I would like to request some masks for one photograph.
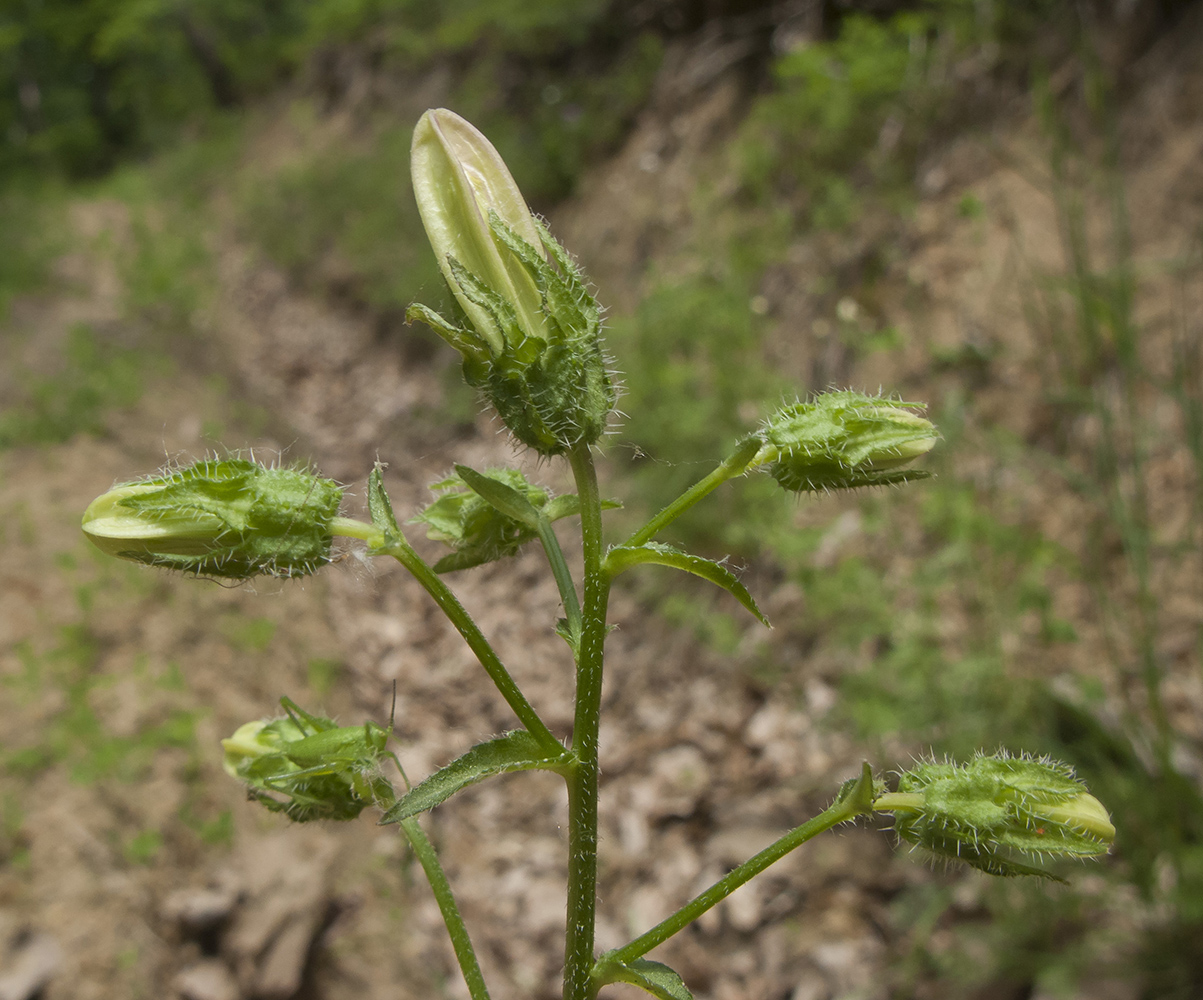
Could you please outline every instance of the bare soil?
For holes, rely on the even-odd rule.
[[[173,997],[204,1000],[466,996],[432,899],[393,830],[361,822],[295,827],[250,805],[221,769],[219,740],[245,721],[271,713],[280,694],[349,722],[387,719],[395,681],[397,752],[415,779],[513,722],[482,671],[418,586],[393,565],[367,564],[353,553],[311,580],[230,589],[112,563],[92,553],[77,529],[81,510],[114,482],[214,447],[213,426],[224,444],[308,460],[349,486],[347,510],[357,512],[370,463],[380,457],[397,511],[413,510],[454,460],[478,467],[522,461],[488,418],[450,434],[421,417],[441,400],[443,356],[415,357],[363,316],[303,293],[226,233],[217,249],[221,280],[202,349],[189,348],[133,409],[108,415],[105,435],[0,454],[0,744],[7,753],[42,747],[44,762],[0,776],[0,997],[43,1000]],[[855,773],[863,751],[824,723],[836,697],[832,661],[795,652],[790,683],[766,690],[746,670],[664,623],[623,590],[614,601],[603,732],[600,948],[614,947],[651,925],[738,862],[825,805],[839,782]],[[836,343],[834,303],[806,294],[806,271],[831,259],[822,241],[804,242],[762,290],[778,323],[781,360],[805,388],[827,380],[934,395],[946,387],[929,363],[932,345],[958,350],[973,337],[1000,350],[991,378],[975,391],[970,420],[1030,440],[1042,434],[1040,367],[1047,355],[1024,318],[1024,274],[1063,267],[1035,124],[1020,112],[960,137],[924,167],[926,197],[907,226],[911,250],[861,306],[905,329],[905,352],[846,357]],[[884,964],[906,934],[888,904],[903,886],[937,878],[953,885],[971,914],[980,876],[934,873],[900,856],[882,832],[851,827],[811,844],[740,891],[660,952],[702,999],[885,997]],[[466,790],[427,818],[498,1000],[556,996],[564,921],[565,799],[557,778],[523,773]],[[617,310],[637,302],[649,257],[671,257],[688,243],[692,186],[721,160],[740,108],[738,85],[725,72],[690,77],[689,66],[715,57],[702,47],[673,53],[656,97],[623,147],[551,221]],[[1203,78],[1199,65],[1169,43],[1150,59],[1126,116],[1128,190],[1137,267],[1150,278],[1139,307],[1151,357],[1180,313],[1167,263],[1179,255],[1203,219]],[[457,575],[452,585],[556,733],[570,731],[572,684],[569,653],[552,631],[558,599],[536,550],[505,564]],[[17,303],[6,360],[12,366],[56,349],[73,321],[109,329],[120,320],[120,281],[105,255],[79,250],[62,262],[74,290]],[[1188,757],[1203,739],[1196,638],[1203,619],[1199,580],[1189,576],[1165,605],[1166,643],[1176,642],[1173,707]],[[1048,482],[1013,483],[1017,516],[1075,549],[1076,501]],[[1055,599],[1081,636],[1057,671],[1092,671],[1106,640],[1078,584],[1065,582]],[[1190,491],[1180,454],[1159,455],[1158,519],[1189,517]],[[80,201],[73,211],[81,240],[129,226],[119,204]],[[850,504],[827,499],[799,517],[833,525],[833,547],[859,544]],[[805,598],[789,586],[761,595],[784,648]],[[1119,937],[1145,918],[1133,902],[1111,909]],[[1132,997],[1133,984],[1111,983],[1082,996]],[[965,456],[966,468],[993,475],[985,449]],[[957,211],[969,192],[989,209],[981,219]],[[532,474],[565,489],[560,469],[528,465]]]

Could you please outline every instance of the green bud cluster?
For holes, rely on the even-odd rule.
[[[1045,870],[1016,861],[1012,855],[1091,857],[1106,854],[1116,834],[1106,809],[1087,790],[1068,765],[1045,758],[1000,754],[979,756],[967,764],[924,762],[900,776],[897,792],[879,795],[872,808],[895,813],[895,830],[901,839],[943,857],[958,860],[993,875],[1032,875],[1056,878]]]
[[[902,468],[933,448],[939,434],[931,422],[913,412],[924,404],[891,400],[846,390],[821,393],[809,401],[785,406],[766,421],[756,435],[764,443],[749,467],[764,466],[783,488],[793,492],[817,491],[899,483],[926,477],[929,473]]]
[[[560,454],[582,444],[593,444],[605,431],[617,394],[600,344],[600,309],[571,257],[530,212],[503,160],[486,138],[467,121],[444,108],[426,112],[415,129],[411,159],[414,190],[424,225],[440,266],[462,312],[462,323],[452,322],[422,304],[411,305],[406,318],[426,323],[462,355],[465,379],[483,392],[515,437],[544,456]]]
[[[242,580],[258,575],[293,577],[308,575],[329,562],[333,523],[341,500],[341,488],[331,480],[321,478],[303,468],[266,467],[254,461],[232,458],[203,461],[142,480],[118,485],[92,502],[83,514],[82,527],[89,540],[106,554],[202,576]]]
[[[380,759],[384,755],[388,734],[382,727],[369,722],[361,726],[339,727],[330,719],[309,714],[287,699],[282,699],[287,715],[268,721],[257,720],[241,725],[231,737],[221,741],[224,753],[223,766],[228,774],[247,785],[249,797],[299,823],[319,819],[354,820],[370,804],[390,805],[394,796],[392,786],[382,775]]]
[[[432,484],[431,489],[441,495],[411,520],[427,525],[427,537],[447,544],[455,551],[435,564],[435,570],[440,573],[469,568],[516,554],[523,545],[535,538],[536,530],[500,511],[477,493],[457,474]],[[531,484],[521,472],[511,469],[490,469],[482,474],[521,493],[536,510],[543,510],[551,499],[548,492]]]

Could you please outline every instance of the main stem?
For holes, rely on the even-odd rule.
[[[584,574],[582,625],[577,661],[576,703],[572,747],[578,763],[568,777],[569,819],[569,872],[563,1000],[590,1000],[594,990],[590,975],[594,962],[594,936],[596,912],[598,785],[598,738],[609,581],[601,571],[602,549],[601,505],[593,457],[587,445],[579,445],[569,453],[580,504]]]

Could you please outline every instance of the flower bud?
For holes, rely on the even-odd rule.
[[[90,503],[83,516],[82,527],[89,540],[106,554],[204,576],[243,580],[261,574],[283,577],[305,576],[328,562],[332,539],[331,526],[341,499],[340,487],[301,468],[268,468],[244,459],[207,460],[145,480],[117,486]]]
[[[501,156],[481,133],[455,113],[440,108],[425,113],[414,131],[411,163],[413,183],[420,214],[440,267],[467,321],[462,327],[419,304],[411,305],[406,318],[427,323],[461,354],[466,381],[483,391],[515,438],[542,454],[551,455],[594,442],[603,434],[617,397],[600,344],[600,310],[575,264],[527,207]]]
[[[1026,756],[1013,757],[1001,753],[989,756],[981,755],[965,766],[949,763],[922,763],[900,776],[898,791],[878,796],[873,809],[894,812],[896,832],[903,840],[950,859],[961,860],[988,873],[999,875],[1034,875],[1055,878],[1046,871],[1014,860],[1012,854],[1088,857],[1106,854],[1116,834],[1107,811],[1063,763]]]
[[[823,392],[807,402],[784,407],[765,422],[760,432],[764,444],[751,466],[767,466],[770,474],[788,491],[817,491],[904,482],[929,474],[902,468],[933,448],[939,434],[931,422],[910,411],[924,404],[888,400],[851,391]]]
[[[503,334],[486,308],[478,304],[460,285],[449,261],[454,260],[513,307],[518,326],[530,335],[542,336],[544,327],[540,293],[524,266],[510,254],[503,255],[495,241],[488,216],[492,212],[531,247],[541,247],[540,237],[527,204],[501,156],[483,134],[462,117],[446,109],[432,109],[421,117],[412,137],[411,172],[418,208],[440,268],[458,301],[494,356],[503,352]]]
[[[432,485],[430,489],[441,495],[412,519],[427,525],[427,537],[448,544],[454,551],[436,564],[435,570],[440,573],[469,568],[516,554],[522,546],[535,537],[535,530],[498,510],[470,488],[460,476],[451,476]],[[509,469],[486,470],[484,475],[520,492],[537,509],[543,509],[550,499],[548,492],[529,483],[520,471]]]
[[[285,698],[286,716],[267,721],[257,720],[241,725],[230,738],[222,739],[223,767],[229,775],[246,784],[249,796],[274,812],[282,812],[297,823],[318,819],[350,820],[355,818],[369,805],[392,800],[392,787],[382,775],[377,761],[384,753],[387,732],[369,723],[364,726],[338,727],[332,720],[309,714]]]

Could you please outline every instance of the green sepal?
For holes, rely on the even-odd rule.
[[[665,964],[644,958],[636,958],[625,964],[603,956],[596,965],[593,977],[598,984],[621,982],[637,986],[660,1000],[693,1000],[693,995],[677,972]]]
[[[862,765],[861,773],[855,778],[849,779],[841,784],[833,804],[846,804],[855,809],[858,816],[872,812],[874,802],[886,789],[885,782],[874,778],[870,764],[866,760]]]
[[[384,487],[382,474],[383,466],[378,461],[369,477],[368,486],[368,508],[373,525],[387,537],[400,535],[400,530],[390,500]]]
[[[587,292],[579,271],[570,265],[568,256],[545,228],[535,221],[542,241],[550,252],[554,246],[555,262],[567,265],[563,277],[550,265],[540,250],[526,242],[501,220],[495,211],[491,211],[489,219],[494,236],[523,264],[543,296],[543,313],[551,322],[549,332],[562,340],[581,340],[597,337],[600,327],[600,314],[595,301]]]
[[[466,298],[489,316],[506,346],[506,357],[518,362],[523,368],[537,357],[541,342],[538,338],[529,336],[520,326],[513,306],[480,278],[468,270],[456,258],[449,256],[448,263],[455,280]]]
[[[368,806],[393,802],[393,787],[380,770],[383,756],[395,757],[386,750],[390,730],[370,722],[357,726],[340,727],[331,719],[308,713],[286,697],[280,700],[287,715],[267,721],[256,721],[243,725],[229,738],[221,741],[224,753],[223,767],[228,774],[246,784],[248,796],[272,812],[282,813],[297,823],[323,819],[344,821],[354,819]]]
[[[420,303],[413,303],[406,310],[405,318],[407,323],[420,322],[430,327],[450,346],[462,355],[466,364],[470,361],[485,362],[491,357],[491,352],[486,342],[473,331],[457,326],[435,311]]]
[[[550,757],[545,747],[526,730],[515,730],[495,739],[479,744],[417,785],[404,795],[382,816],[381,825],[396,823],[437,806],[460,789],[489,777],[510,772],[536,769],[562,771],[570,766],[575,758],[568,749]]]
[[[538,530],[541,516],[540,512],[523,493],[495,478],[482,474],[467,466],[455,465],[455,472],[469,488],[499,512],[533,530]]]
[[[732,595],[765,626],[771,627],[770,623],[761,611],[749,592],[732,572],[719,562],[684,552],[664,543],[648,542],[638,546],[621,546],[610,550],[605,559],[603,569],[612,578],[635,565],[648,564],[663,565],[690,573],[717,585]]]

